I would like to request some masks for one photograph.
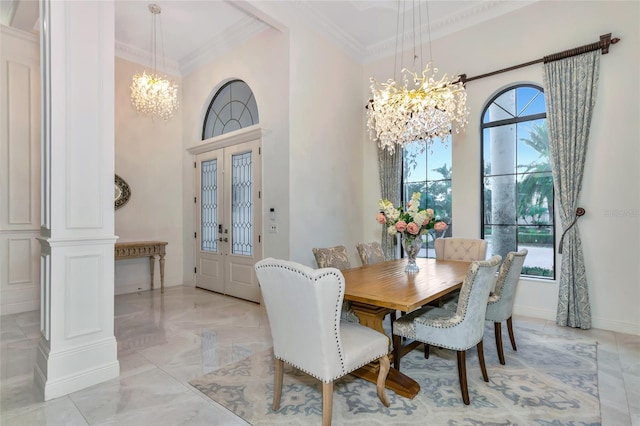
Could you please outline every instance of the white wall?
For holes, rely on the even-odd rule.
[[[183,284],[183,209],[181,116],[180,111],[168,121],[141,115],[132,106],[130,100],[130,87],[133,75],[142,72],[146,67],[115,57],[115,172],[128,183],[131,190],[131,197],[127,204],[115,211],[115,232],[120,242],[160,240],[167,241],[165,263],[165,287]],[[115,293],[119,294],[150,289],[149,258],[118,260],[115,264]],[[160,287],[160,275],[157,259],[155,265],[155,289]]]
[[[361,146],[361,136],[364,128],[359,118],[364,112],[360,82],[362,75],[362,66],[357,64],[341,51],[310,30],[295,24],[291,29],[292,50],[291,57],[291,120],[290,183],[291,205],[291,259],[316,268],[316,264],[311,248],[345,245],[353,266],[361,264],[354,244],[361,241],[361,221],[368,216],[362,207],[361,186],[362,167]]]
[[[185,284],[193,285],[194,249],[194,170],[193,165],[194,157],[185,150],[202,144],[202,129],[205,115],[212,98],[221,85],[232,79],[240,79],[246,82],[252,90],[256,99],[259,115],[259,125],[264,131],[262,147],[263,175],[263,223],[266,227],[270,222],[268,212],[271,207],[275,208],[279,230],[277,234],[262,232],[264,257],[289,258],[289,195],[288,191],[289,169],[288,159],[289,141],[288,129],[289,123],[289,103],[288,38],[286,34],[270,29],[183,78],[182,97],[182,117],[183,123],[181,157],[183,168],[183,201],[184,257],[183,280]]]
[[[434,64],[443,71],[455,74],[465,73],[469,77],[537,59],[549,54],[598,41],[600,35],[610,33],[622,40],[611,48],[610,53],[601,57],[600,78],[595,112],[592,123],[580,204],[588,212],[579,222],[584,253],[594,327],[640,334],[640,287],[639,283],[640,269],[640,152],[638,142],[640,134],[638,97],[640,93],[637,73],[640,68],[638,23],[640,16],[638,2],[555,2],[540,2],[445,38],[432,41]],[[501,88],[521,82],[543,83],[543,65],[540,64],[468,83],[469,124],[466,133],[453,138],[453,219],[456,224],[456,235],[476,237],[480,235],[479,211],[480,205],[480,114],[486,101]],[[556,281],[521,280],[516,297],[515,313],[555,320],[558,288]],[[374,212],[379,195],[375,150],[372,142],[364,136],[364,207]],[[383,81],[392,76],[393,58],[366,66],[365,73]],[[380,232],[372,216],[365,228],[365,239],[371,239]],[[556,260],[558,272],[562,260],[559,255]],[[557,226],[558,239],[562,229]]]

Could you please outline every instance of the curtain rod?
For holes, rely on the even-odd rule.
[[[472,77],[467,78],[465,73],[459,76],[459,80],[464,84],[468,82],[521,68],[540,63],[547,63],[586,53],[591,51],[600,50],[602,54],[608,54],[610,45],[618,43],[621,39],[617,38],[611,38],[611,33],[600,36],[600,41],[552,54],[539,59],[513,66],[495,71]]]

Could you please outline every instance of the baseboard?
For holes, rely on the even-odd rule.
[[[124,284],[120,283],[116,285],[114,291],[115,295],[134,293],[141,291],[146,291],[150,290],[150,284],[148,281],[144,283],[136,283]],[[156,287],[157,288],[161,287],[158,284]]]
[[[117,344],[114,337],[85,346],[55,353],[50,352],[46,344],[39,343],[36,363],[34,371],[34,380],[42,396],[45,401],[72,393],[111,379],[117,378],[120,372],[119,363],[117,359]],[[64,372],[73,372],[65,376]],[[74,371],[79,367],[80,371]],[[93,365],[90,360],[94,360]]]
[[[605,319],[596,317],[592,317],[592,328],[611,331],[628,334],[636,335],[640,335],[640,324],[635,324],[627,322]],[[514,314],[556,322],[556,310],[539,309],[515,305],[513,310]]]
[[[15,314],[24,312],[28,312],[40,309],[40,303],[39,299],[22,302],[14,303],[7,304],[0,307],[0,314],[3,315]]]

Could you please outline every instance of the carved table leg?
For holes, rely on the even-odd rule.
[[[155,256],[149,256],[150,266],[150,289],[153,290],[154,288],[154,270]]]
[[[164,270],[165,258],[164,260],[165,255],[164,254],[160,254],[162,255],[159,255],[159,265],[160,271],[161,289],[161,293],[164,293]]]
[[[361,324],[385,334],[382,324],[384,317],[390,309],[363,304],[356,302],[352,302],[351,305]],[[392,390],[402,396],[412,399],[418,394],[420,387],[416,381],[392,367],[389,372],[385,385],[385,387]],[[351,373],[356,376],[376,384],[378,374],[379,364],[375,361]],[[392,353],[388,356],[393,360]]]

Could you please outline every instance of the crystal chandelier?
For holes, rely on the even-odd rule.
[[[132,104],[138,112],[152,117],[158,117],[164,120],[170,119],[178,108],[178,101],[177,97],[178,87],[175,82],[158,75],[156,66],[157,62],[156,56],[157,46],[156,17],[161,13],[161,8],[156,4],[148,4],[149,11],[152,13],[152,53],[153,73],[147,74],[145,70],[141,75],[137,74],[134,75],[131,87],[131,100]]]
[[[379,84],[371,77],[372,98],[367,107],[367,125],[371,139],[377,139],[379,146],[393,154],[397,148],[402,149],[406,144],[418,141],[422,142],[424,147],[431,145],[435,139],[439,139],[444,143],[452,131],[459,132],[463,130],[467,122],[466,94],[464,86],[458,77],[450,78],[445,74],[440,78],[436,77],[439,69],[431,68],[428,63],[420,75],[403,68],[401,72],[402,78],[401,85],[392,78],[385,83]],[[417,57],[414,34],[414,62]],[[415,27],[415,7],[413,10]],[[400,15],[400,7],[398,7],[398,18]],[[429,34],[429,46],[431,42]]]

